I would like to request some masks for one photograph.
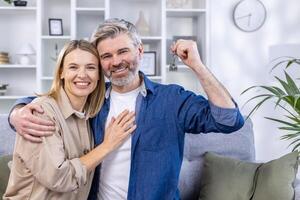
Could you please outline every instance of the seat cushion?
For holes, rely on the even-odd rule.
[[[199,198],[200,184],[203,165],[203,156],[207,151],[218,153],[216,154],[222,155],[233,158],[246,161],[254,161],[255,159],[254,135],[253,130],[253,125],[250,119],[245,121],[244,126],[239,130],[230,134],[215,133],[201,134],[186,134],[185,139],[184,156],[180,174],[179,183],[179,188],[182,200],[191,200]]]
[[[292,152],[278,159],[265,163],[258,163],[248,162],[217,155],[218,154],[207,152],[204,157],[204,165],[200,191],[200,196],[199,200],[250,200],[248,199],[259,200],[269,199],[276,200],[294,200],[294,191],[293,184],[297,173],[298,165],[298,152]]]
[[[0,156],[0,195],[1,199],[2,197],[5,192],[9,177],[10,171],[8,166],[8,162],[12,160],[12,156],[10,155],[6,155],[4,156]]]

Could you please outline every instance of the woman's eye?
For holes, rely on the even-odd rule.
[[[77,69],[77,67],[73,65],[69,66],[69,70],[70,69],[74,70]]]
[[[96,68],[96,66],[87,66],[87,69],[91,70],[95,70]]]

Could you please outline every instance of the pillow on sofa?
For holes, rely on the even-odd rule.
[[[252,196],[252,200],[262,200],[266,199],[279,200],[294,200],[294,194],[293,183],[296,176],[298,164],[298,152],[292,152],[278,159],[265,163],[255,163],[247,162],[231,158],[220,156],[210,152],[205,154],[204,159],[203,173],[202,177],[199,200],[249,200]]]
[[[4,193],[5,192],[9,177],[10,171],[8,166],[8,162],[12,160],[12,156],[10,155],[6,155],[4,156],[0,156],[0,197],[1,199]]]
[[[185,136],[184,155],[181,169],[180,174],[178,187],[180,191],[180,196],[182,200],[194,200],[199,198],[200,186],[203,164],[203,157],[205,153],[209,151],[214,152],[220,155],[226,156],[237,159],[251,162],[255,160],[255,151],[254,140],[253,123],[249,118],[245,123],[243,127],[237,131],[230,134],[215,133],[201,134],[186,134]]]

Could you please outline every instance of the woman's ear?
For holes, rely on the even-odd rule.
[[[64,79],[64,75],[65,77],[64,72],[61,68],[60,70],[60,79]]]

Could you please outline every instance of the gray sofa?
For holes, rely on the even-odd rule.
[[[179,182],[179,187],[182,199],[185,200],[189,200],[198,199],[201,177],[201,173],[203,162],[203,154],[208,151],[214,152],[226,156],[247,161],[255,161],[255,151],[254,142],[253,125],[251,121],[247,120],[243,128],[233,133],[229,134],[212,133],[206,134],[199,134],[195,135],[191,134],[186,134],[185,141],[184,157]],[[0,115],[0,156],[11,154],[13,149],[15,133],[10,128],[7,122],[7,115]],[[296,200],[300,200],[299,193],[300,195],[300,181],[296,180],[295,182]],[[0,181],[0,185],[4,185]]]

